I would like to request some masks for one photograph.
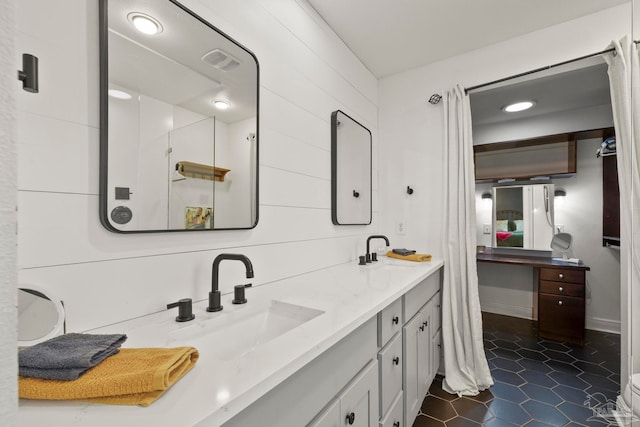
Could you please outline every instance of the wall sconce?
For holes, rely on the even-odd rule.
[[[562,206],[564,204],[566,197],[566,191],[562,189],[556,189],[554,193],[554,203],[558,205],[558,206]]]
[[[23,89],[28,92],[35,93],[39,93],[38,84],[38,58],[33,55],[24,53],[22,56],[22,70],[18,70],[18,78],[23,84]]]
[[[484,192],[481,197],[483,205],[486,207],[487,207],[491,206],[492,202],[492,194],[487,192]]]

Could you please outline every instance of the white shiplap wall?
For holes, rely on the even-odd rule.
[[[98,214],[99,115],[98,108],[98,35],[97,0],[44,2],[36,0],[21,0],[17,5],[17,55],[29,51],[40,58],[40,95],[20,94],[18,99],[19,275],[20,284],[38,284],[65,301],[68,330],[81,331],[165,309],[165,305],[180,298],[206,299],[210,287],[212,260],[221,252],[243,253],[251,257],[256,275],[254,287],[355,259],[367,236],[377,231],[377,81],[304,0],[246,0],[238,3],[221,0],[184,0],[185,5],[253,51],[260,62],[260,220],[254,230],[193,233],[163,233],[127,235],[112,234],[101,227]],[[340,108],[372,130],[374,147],[374,217],[372,226],[335,227],[330,220],[330,112]],[[232,291],[233,285],[245,281],[242,264],[230,262],[221,268],[221,288],[224,294]]]
[[[3,172],[0,176],[0,361],[0,418],[2,425],[11,426],[15,424],[17,411],[17,383],[15,379],[17,367],[17,356],[15,344],[17,338],[16,317],[16,291],[15,287],[16,273],[16,173],[15,94],[20,88],[20,82],[16,80],[16,64],[22,64],[14,61],[14,4],[10,2],[0,2],[0,162]]]

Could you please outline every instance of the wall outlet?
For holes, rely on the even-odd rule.
[[[564,233],[564,225],[562,224],[556,224],[555,226],[557,234],[558,233]]]
[[[403,221],[399,221],[396,225],[396,234],[401,235],[405,235],[406,233],[406,226],[404,222]]]
[[[485,235],[491,234],[491,224],[483,224],[483,234],[487,234]]]

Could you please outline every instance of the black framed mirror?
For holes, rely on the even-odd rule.
[[[366,225],[371,224],[372,218],[372,134],[367,128],[340,110],[335,110],[331,116],[331,145],[332,167],[331,181],[332,187],[332,222],[336,225]]]
[[[128,233],[140,232],[248,229],[256,226],[258,219],[258,129],[259,65],[254,54],[203,19],[174,0],[100,0],[100,220],[109,231]]]

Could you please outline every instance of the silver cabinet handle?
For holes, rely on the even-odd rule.
[[[562,306],[563,305],[563,301],[561,300],[559,300],[558,303],[559,306]]]
[[[559,273],[558,275],[560,279],[561,277],[561,279],[564,278],[564,274],[563,273]]]
[[[562,287],[560,287],[558,288],[559,292],[563,292],[564,290],[564,288]]]

